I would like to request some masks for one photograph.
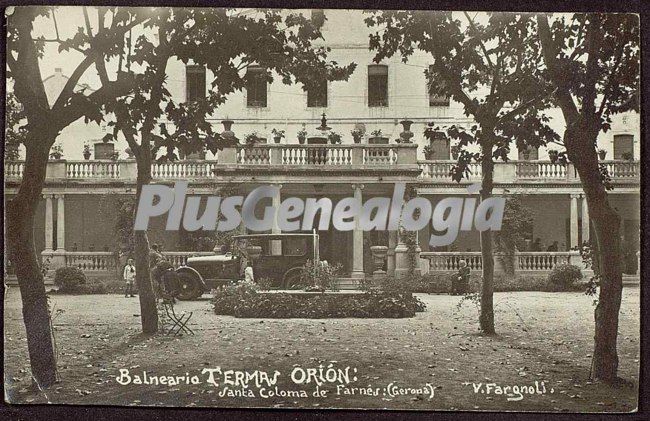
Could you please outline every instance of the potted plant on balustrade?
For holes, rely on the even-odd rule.
[[[423,151],[425,159],[426,160],[432,160],[434,159],[435,151],[431,145],[428,145],[423,148]]]
[[[127,159],[133,159],[135,156],[131,148],[129,147],[127,147],[124,152],[127,154]]]
[[[351,131],[351,134],[355,144],[361,143],[362,137],[363,139],[364,132],[363,130],[359,128],[356,128]]]
[[[62,159],[63,155],[63,149],[61,144],[57,144],[53,145],[50,151],[49,157],[54,160],[58,160]]]
[[[603,149],[599,149],[597,152],[600,160],[604,160],[606,159],[607,151]]]
[[[272,132],[274,140],[275,143],[278,144],[280,143],[281,139],[285,137],[285,131],[283,130],[278,130],[274,128],[273,130],[272,128]]]
[[[554,164],[558,162],[559,157],[559,153],[557,150],[553,149],[549,149],[548,152],[549,159],[552,164]]]
[[[381,129],[379,129],[372,132],[371,131],[371,135],[369,138],[369,144],[388,144],[389,142],[389,138],[383,135]]]
[[[244,143],[245,147],[250,148],[260,143],[262,143],[260,137],[259,137],[257,132],[253,132],[248,134],[244,137]]]
[[[114,151],[110,156],[111,161],[118,161],[119,157],[119,151]]]
[[[91,151],[90,145],[86,143],[83,148],[83,156],[85,160],[89,160],[91,156],[92,152]]]
[[[621,154],[621,158],[626,161],[633,161],[633,153],[631,152],[625,152]]]
[[[341,144],[342,140],[342,136],[338,133],[333,131],[329,133],[328,138],[329,142],[333,145],[337,144]]]
[[[303,128],[297,132],[297,137],[300,145],[301,144],[305,144],[305,143],[307,136],[307,131]]]
[[[458,145],[454,145],[450,148],[452,159],[454,160],[458,160],[460,152],[460,148]]]

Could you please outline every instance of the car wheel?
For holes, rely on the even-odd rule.
[[[285,274],[282,284],[283,289],[298,289],[302,286],[301,283],[301,271],[295,270]]]
[[[178,293],[176,297],[180,300],[190,300],[198,298],[203,294],[203,289],[200,281],[195,275],[188,273],[184,273],[182,272],[177,274],[178,276]]]

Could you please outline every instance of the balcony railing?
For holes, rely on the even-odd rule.
[[[120,162],[92,161],[65,161],[65,170],[66,178],[71,179],[103,178],[104,179],[120,179]]]
[[[454,161],[419,161],[418,166],[422,171],[420,177],[424,179],[441,180],[451,181],[450,173],[452,168],[457,163]],[[480,164],[472,163],[468,167],[467,180],[480,180],[482,172]]]
[[[544,181],[551,182],[556,181],[579,182],[579,177],[572,163],[564,165],[547,161],[510,161],[508,162],[495,162],[494,169],[494,181],[502,183],[515,182],[535,182]],[[615,181],[638,180],[640,176],[640,161],[601,161],[606,167],[611,178]],[[418,165],[421,170],[420,178],[427,180],[451,181],[450,171],[455,161],[418,161]],[[481,179],[481,165],[472,162],[469,166],[469,173],[466,180],[476,181]]]
[[[310,166],[335,166],[339,167],[370,166],[412,165],[415,169],[417,145],[412,144],[392,145],[363,145],[359,144],[341,145],[306,145],[284,144],[269,144],[251,147],[241,146],[236,147],[236,153],[233,159],[229,150],[223,150],[219,164],[228,165],[236,164],[242,166],[250,165]]]
[[[233,170],[257,167],[277,168],[298,167],[315,169],[329,167],[365,170],[378,169],[389,171],[393,168],[416,172],[420,170],[419,178],[424,182],[434,182],[447,183],[452,181],[450,173],[455,161],[417,161],[416,156],[417,146],[413,144],[369,145],[362,144],[340,145],[323,145],[270,144],[248,147],[226,148],[219,152],[218,159],[208,160],[186,160],[152,164],[151,176],[154,180],[193,179],[211,179],[217,177],[221,169]],[[95,180],[106,180],[135,181],[138,173],[135,160],[108,161],[104,160],[70,161],[56,160],[47,162],[46,179]],[[572,164],[563,165],[546,161],[511,161],[494,163],[494,183],[580,182],[579,177]],[[640,176],[640,161],[602,161],[613,181],[638,181]],[[5,162],[5,179],[14,181],[23,178],[24,161]],[[482,173],[480,164],[471,163],[466,180],[471,182],[480,181]]]

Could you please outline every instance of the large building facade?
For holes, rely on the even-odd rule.
[[[306,93],[300,85],[283,85],[278,79],[271,83],[252,76],[246,89],[231,95],[210,120],[218,128],[224,120],[232,122],[232,131],[241,140],[253,133],[267,141],[252,148],[236,147],[152,166],[153,183],[170,183],[187,179],[191,192],[205,196],[230,189],[245,194],[261,184],[279,185],[282,196],[272,199],[273,206],[286,197],[329,197],[334,202],[350,195],[363,199],[391,196],[395,183],[401,182],[416,186],[419,195],[429,198],[433,205],[448,196],[468,197],[468,185],[480,181],[480,167],[473,164],[470,178],[459,183],[452,181],[448,173],[454,162],[454,143],[442,138],[431,143],[422,134],[429,123],[442,127],[455,125],[468,128],[474,123],[465,116],[461,104],[429,94],[425,73],[432,61],[425,53],[416,53],[404,64],[399,56],[376,64],[368,47],[369,29],[364,25],[362,12],[340,10],[304,11],[308,14],[325,13],[324,41],[331,49],[330,57],[342,64],[355,62],[358,66],[348,81],[326,83]],[[108,127],[79,120],[64,130],[58,140],[63,149],[63,159],[49,161],[42,201],[37,214],[35,233],[37,251],[54,266],[77,265],[90,272],[112,271],[118,264],[113,255],[117,242],[115,224],[117,203],[135,193],[136,162],[128,157],[126,143],[101,144]],[[516,271],[548,271],[557,263],[581,261],[574,248],[591,237],[589,212],[577,173],[571,164],[563,165],[549,161],[548,149],[562,149],[556,145],[536,150],[518,151],[513,147],[509,162],[498,162],[495,167],[495,194],[518,198],[534,212],[534,223],[527,242],[517,251],[514,262]],[[639,242],[639,179],[640,134],[638,113],[616,115],[610,131],[601,134],[597,146],[606,152],[603,160],[612,178],[611,201],[621,216],[626,273],[637,273]],[[406,251],[402,238],[394,232],[331,231],[321,231],[320,257],[342,265],[347,278],[360,278],[368,271],[369,248],[374,245],[388,245],[388,271],[404,269],[400,259]],[[459,259],[466,259],[475,270],[481,267],[478,231],[461,232],[451,247],[433,249],[428,246],[429,227],[419,232],[420,267],[423,272],[456,270]],[[200,67],[178,62],[168,65],[168,88],[177,101],[191,100],[209,92],[211,75]],[[184,233],[165,231],[162,218],[151,225],[150,236],[179,263],[198,250],[187,249]],[[22,161],[5,164],[5,197],[15,194],[22,175]],[[50,100],[54,101],[66,79],[66,71],[58,68],[45,82]],[[331,130],[343,136],[341,144],[318,144],[323,117]],[[556,131],[562,135],[564,124],[559,110],[549,110]],[[396,142],[410,126],[411,143]],[[285,137],[275,144],[272,129],[285,131]],[[85,160],[83,144],[88,144],[95,155]],[[297,137],[304,130],[308,139],[303,145]],[[357,144],[351,133],[355,129],[362,135]],[[382,142],[371,137],[388,138]]]

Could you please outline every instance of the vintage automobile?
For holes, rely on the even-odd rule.
[[[197,299],[205,292],[230,282],[242,279],[245,261],[249,258],[249,250],[256,246],[262,249],[258,257],[252,257],[255,279],[268,278],[274,280],[273,287],[288,289],[299,282],[304,264],[309,260],[318,261],[319,236],[316,232],[312,234],[255,234],[234,236],[230,251],[216,255],[188,257],[186,264],[176,269],[178,284],[177,298],[183,300]]]

